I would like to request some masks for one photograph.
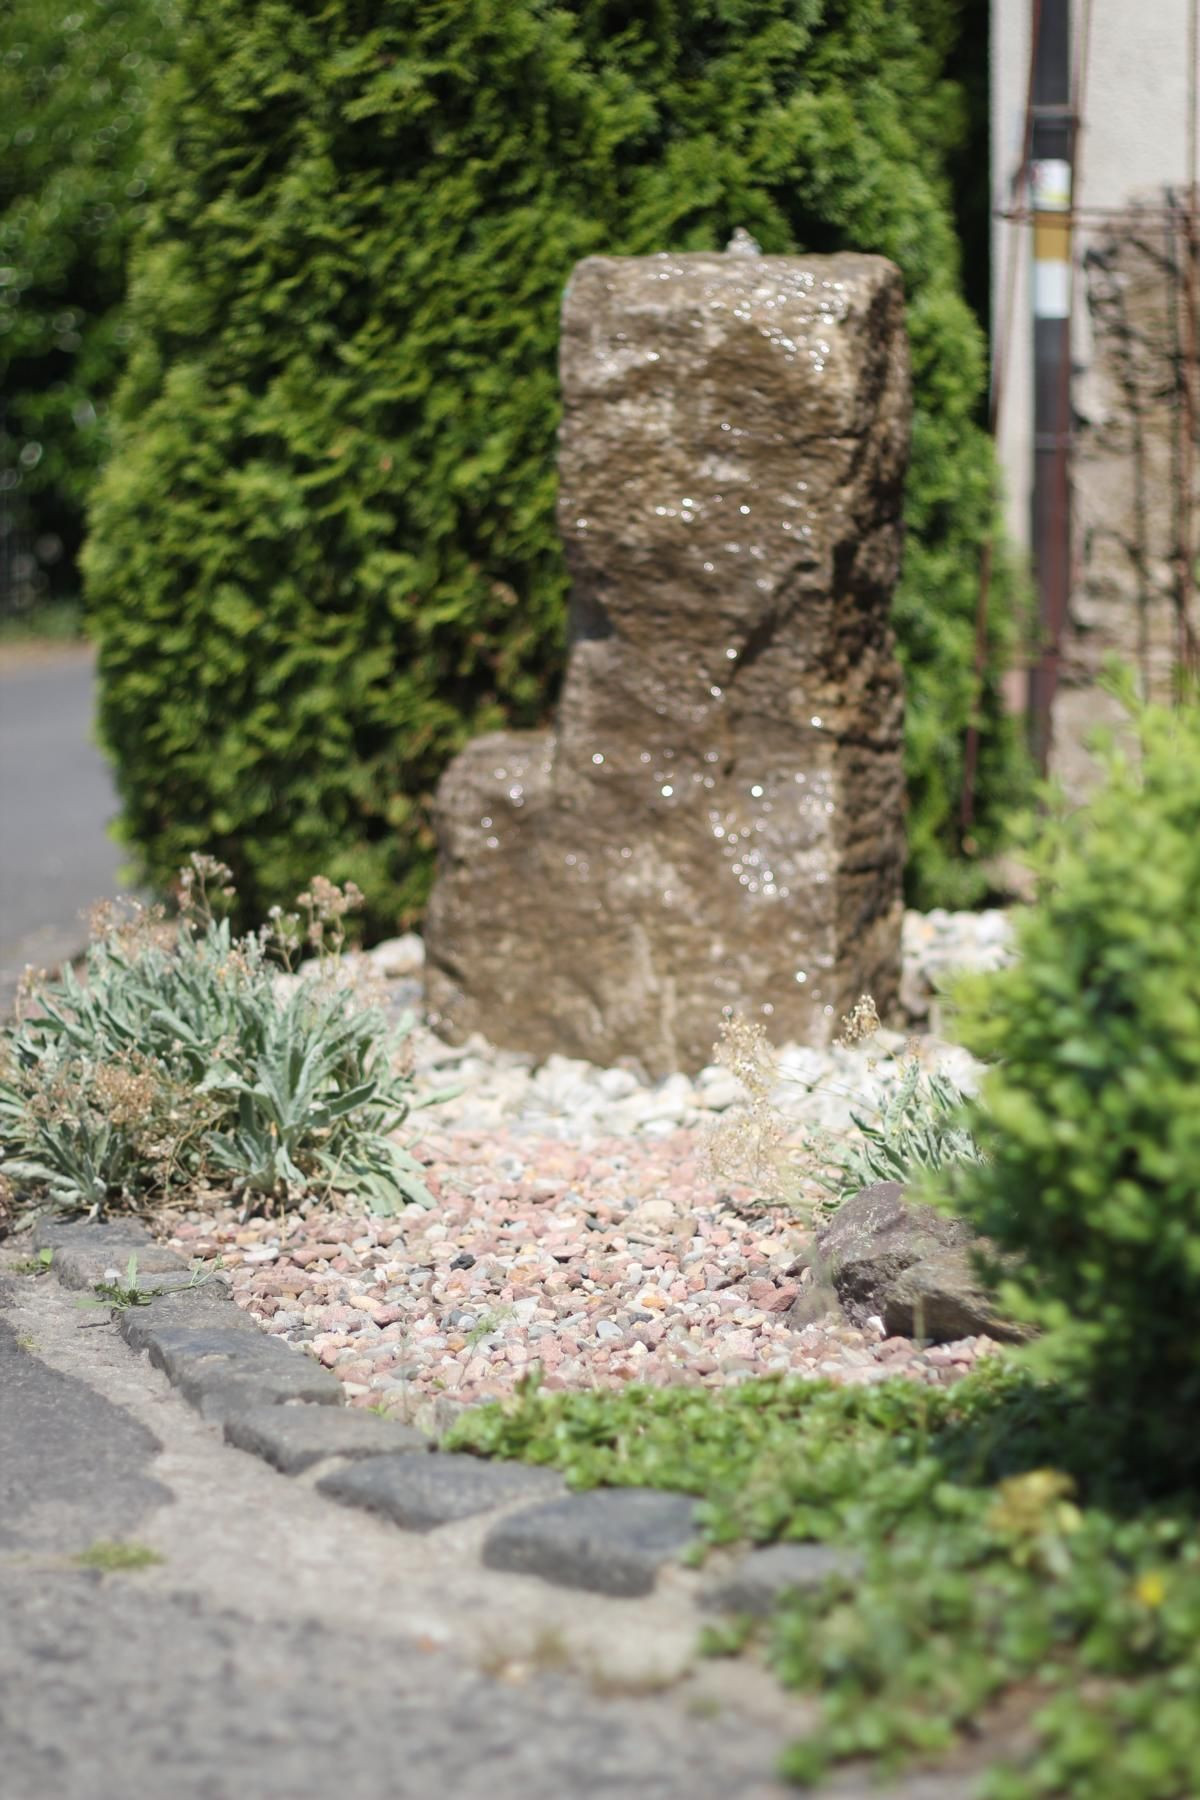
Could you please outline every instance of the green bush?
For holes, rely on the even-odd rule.
[[[1121,1410],[1147,1454],[1200,1474],[1197,1408],[1200,1404],[1200,853],[1200,708],[1145,712],[1138,717],[1139,755],[1110,754],[1106,782],[1086,810],[1054,821],[1042,842],[1040,898],[1018,924],[1019,962],[1002,972],[970,980],[959,990],[961,1039],[975,1052],[998,1062],[984,1084],[974,1126],[988,1159],[962,1172],[952,1201],[1027,1272],[1006,1298],[1027,1317],[1054,1330],[1054,1341],[1088,1372],[1105,1411]]]
[[[554,522],[557,324],[563,284],[583,255],[720,248],[741,224],[770,252],[856,248],[889,254],[906,273],[916,390],[907,565],[895,616],[909,679],[912,893],[922,901],[966,891],[949,854],[968,708],[978,552],[995,512],[993,456],[976,419],[984,378],[984,340],[961,294],[947,165],[963,125],[959,91],[942,77],[960,0],[671,0],[649,9],[621,0],[473,0],[452,7],[401,0],[183,0],[173,67],[160,88],[152,122],[153,196],[131,277],[137,345],[121,396],[118,448],[95,503],[86,572],[102,648],[103,730],[117,759],[128,834],[157,883],[200,843],[231,862],[250,910],[290,892],[317,863],[375,896],[374,930],[419,912],[431,872],[430,799],[437,775],[469,735],[501,724],[534,725],[548,717],[562,660],[565,578]],[[980,839],[986,845],[1017,760],[992,691],[985,695]]]
[[[75,0],[72,5],[47,6],[43,0],[7,0],[0,59],[0,498],[0,610],[23,611],[48,594],[70,597],[77,589],[76,557],[83,533],[83,505],[108,444],[108,411],[129,334],[123,304],[128,240],[145,207],[149,176],[139,141],[147,97],[170,45],[172,10],[169,0]]]
[[[59,979],[34,987],[20,1018],[0,1031],[0,1176],[8,1187],[40,1191],[57,1207],[94,1213],[147,1207],[226,1187],[252,1208],[293,1203],[307,1195],[349,1190],[382,1213],[410,1200],[433,1204],[412,1158],[389,1136],[412,1107],[411,1079],[397,1064],[398,1039],[411,1019],[389,1032],[384,1018],[337,978],[345,914],[359,897],[318,878],[301,898],[309,915],[309,941],[321,954],[285,987],[267,950],[299,947],[299,915],[279,917],[258,936],[239,938],[211,910],[205,884],[230,872],[212,859],[197,856],[183,878],[184,914],[169,924],[158,909],[102,910],[81,982],[69,968]]]

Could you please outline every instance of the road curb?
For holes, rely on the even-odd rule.
[[[134,1284],[144,1297],[140,1303],[113,1306],[114,1323],[132,1353],[146,1355],[190,1405],[221,1429],[229,1446],[258,1457],[286,1478],[317,1471],[316,1490],[341,1505],[361,1508],[407,1531],[427,1533],[467,1518],[493,1515],[481,1549],[481,1565],[615,1598],[635,1598],[652,1592],[662,1571],[680,1558],[697,1537],[696,1501],[683,1494],[623,1487],[569,1493],[556,1471],[443,1451],[415,1427],[347,1408],[340,1382],[305,1352],[266,1334],[232,1299],[227,1279],[219,1272],[198,1277],[179,1256],[156,1245],[148,1229],[135,1220],[83,1223],[44,1217],[34,1224],[33,1249],[51,1252],[50,1269],[65,1287],[79,1290],[108,1281],[124,1287],[135,1256]],[[721,1580],[704,1588],[699,1603],[707,1611],[762,1613],[793,1587],[812,1587],[819,1571],[814,1560],[750,1551],[726,1566]],[[837,1559],[821,1563],[820,1574],[845,1572]]]

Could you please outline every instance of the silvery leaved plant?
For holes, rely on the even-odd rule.
[[[276,915],[259,934],[236,937],[220,910],[234,897],[228,869],[211,857],[195,856],[179,878],[177,919],[136,902],[102,908],[95,917],[83,970],[24,984],[15,1021],[0,1030],[0,1180],[69,1210],[98,1214],[118,1207],[142,1210],[222,1187],[240,1199],[246,1211],[294,1204],[307,1196],[357,1195],[375,1212],[389,1213],[406,1203],[433,1204],[416,1161],[394,1138],[416,1103],[403,1041],[414,1023],[409,1014],[393,1026],[343,972],[344,918],[362,897],[319,876],[298,902],[304,915]],[[312,960],[293,970],[302,943]]]

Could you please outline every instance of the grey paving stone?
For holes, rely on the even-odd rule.
[[[652,1591],[659,1569],[695,1538],[695,1501],[687,1496],[648,1489],[612,1488],[574,1494],[552,1503],[519,1512],[497,1523],[484,1542],[483,1561],[490,1568],[534,1574],[550,1582],[620,1597],[634,1597]]]
[[[151,1233],[145,1225],[133,1218],[123,1218],[102,1222],[88,1222],[75,1219],[66,1219],[46,1214],[35,1221],[32,1231],[32,1242],[35,1252],[47,1247],[56,1250],[69,1246],[94,1246],[98,1248],[125,1247],[126,1260],[130,1251],[152,1243]]]
[[[336,1378],[305,1354],[292,1350],[259,1331],[215,1326],[160,1326],[148,1334],[146,1346],[151,1360],[205,1417],[221,1421],[256,1404],[281,1404],[291,1400],[338,1406],[344,1396]]]
[[[355,1460],[387,1454],[428,1452],[431,1446],[427,1437],[410,1427],[364,1411],[305,1405],[259,1405],[225,1419],[224,1437],[232,1446],[257,1455],[285,1474],[294,1475],[331,1456]]]
[[[330,1474],[317,1483],[318,1490],[344,1503],[382,1514],[407,1530],[424,1531],[521,1499],[561,1492],[561,1479],[551,1472],[518,1464],[485,1462],[470,1456],[450,1453],[421,1457],[410,1454],[376,1457]]]
[[[101,1538],[132,1538],[144,1515],[172,1499],[171,1491],[151,1474],[161,1442],[129,1412],[86,1384],[49,1366],[34,1348],[23,1348],[18,1332],[0,1318],[0,1581],[11,1551],[74,1552]],[[0,1792],[15,1799],[8,1754],[12,1731],[0,1730],[5,1746]],[[0,1600],[0,1647],[8,1642],[9,1618]],[[6,1703],[11,1699],[11,1667],[0,1683]],[[74,1334],[75,1326],[69,1318],[65,1328]]]
[[[183,1292],[197,1285],[212,1286],[214,1293],[220,1293],[228,1299],[231,1291],[229,1277],[223,1271],[201,1272],[199,1278],[193,1266],[189,1265],[177,1270],[165,1270],[143,1273],[139,1267],[134,1283],[140,1292],[153,1298],[162,1295]]]
[[[174,1252],[153,1244],[139,1244],[127,1240],[119,1243],[102,1244],[86,1241],[69,1243],[55,1249],[51,1267],[63,1286],[75,1289],[91,1288],[105,1279],[111,1269],[117,1270],[120,1283],[124,1284],[130,1256],[137,1256],[137,1281],[139,1286],[153,1277],[176,1275],[191,1279],[190,1267]]]
[[[121,1314],[119,1328],[127,1343],[135,1350],[147,1349],[154,1335],[164,1327],[195,1326],[239,1330],[249,1335],[262,1336],[261,1330],[252,1317],[232,1303],[225,1280],[218,1276],[195,1287],[185,1286],[177,1292],[164,1294],[145,1305],[128,1309]]]
[[[856,1576],[862,1573],[863,1558],[855,1552],[828,1544],[777,1544],[748,1553],[733,1567],[713,1579],[701,1591],[700,1604],[717,1610],[761,1616],[768,1614],[784,1594],[790,1591],[808,1592],[820,1588],[828,1577],[837,1574]]]
[[[343,1404],[344,1396],[336,1380],[310,1359],[297,1352],[295,1359],[299,1366],[295,1372],[267,1379],[244,1375],[220,1376],[207,1373],[198,1377],[186,1379],[179,1384],[179,1392],[206,1420],[222,1426],[230,1418],[260,1404],[309,1403],[335,1409]]]

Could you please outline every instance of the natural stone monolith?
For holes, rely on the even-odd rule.
[[[887,1011],[898,984],[903,854],[902,691],[888,615],[898,568],[910,407],[901,277],[883,258],[695,255],[588,259],[575,268],[563,305],[559,516],[573,582],[568,666],[554,733],[503,733],[476,739],[445,772],[436,802],[440,865],[426,925],[428,999],[436,1028],[453,1040],[472,1033],[543,1056],[556,1051],[606,1064],[628,1057],[653,1076],[706,1065],[725,1008],[762,1016],[773,1038],[823,1042],[862,991]]]

